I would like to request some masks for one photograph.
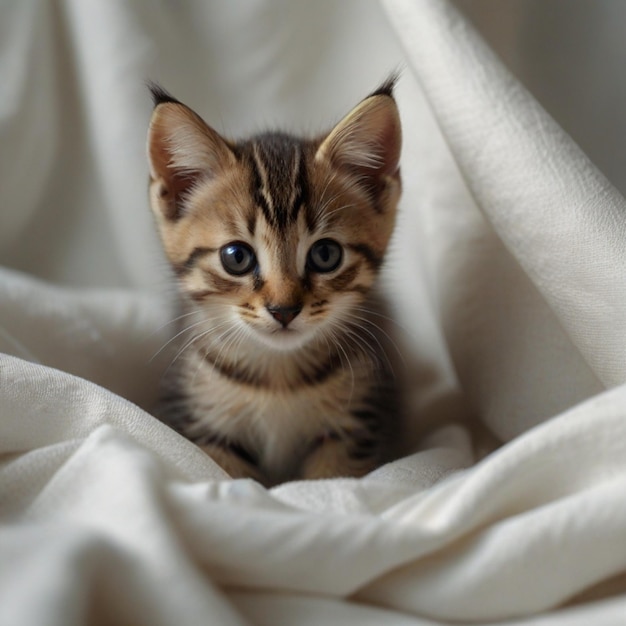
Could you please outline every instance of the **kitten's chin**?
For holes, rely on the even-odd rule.
[[[256,331],[255,335],[262,345],[277,351],[283,352],[287,352],[299,349],[306,345],[312,337],[314,333],[299,330],[287,329],[281,329],[274,331]]]

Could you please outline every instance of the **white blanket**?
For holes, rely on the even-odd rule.
[[[454,622],[582,626],[626,622],[626,201],[504,67],[463,18],[443,0],[319,3],[284,1],[145,3],[34,0],[0,7],[0,262],[0,401],[0,626],[264,624],[430,625]],[[268,490],[249,480],[232,480],[205,455],[149,414],[164,366],[162,347],[171,331],[165,275],[147,205],[143,144],[150,108],[143,81],[156,78],[223,131],[242,134],[264,123],[314,131],[331,124],[397,66],[404,67],[398,93],[405,134],[402,214],[385,280],[401,328],[413,390],[407,455],[361,479],[293,482]]]

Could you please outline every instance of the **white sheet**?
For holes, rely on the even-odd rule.
[[[184,4],[64,1],[53,5],[26,2],[0,8],[0,137],[0,258],[10,269],[0,269],[0,384],[0,625],[80,624],[444,624],[453,621],[505,624],[616,624],[626,621],[626,429],[625,200],[499,63],[463,19],[442,0],[387,0],[383,3],[191,2]],[[249,480],[230,480],[207,456],[146,413],[154,401],[170,319],[159,256],[145,198],[144,134],[150,110],[142,80],[155,77],[224,129],[249,130],[256,119],[322,127],[342,113],[400,61],[406,66],[398,93],[405,130],[403,216],[389,263],[387,283],[402,325],[415,387],[411,428],[417,436],[425,424],[437,427],[412,453],[362,479],[288,483],[268,491]],[[480,425],[504,445],[477,463],[474,446]]]

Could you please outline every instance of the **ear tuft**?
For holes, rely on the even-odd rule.
[[[175,220],[182,216],[186,197],[199,180],[217,176],[236,160],[226,141],[194,112],[157,85],[153,83],[150,87],[155,104],[148,133],[148,156],[151,180],[157,192],[152,201],[154,209],[161,212],[166,219]]]
[[[169,103],[182,104],[161,86],[157,83],[152,81],[148,81],[147,85],[152,97],[154,107],[164,103]]]
[[[360,181],[364,182],[367,188],[376,190],[385,184],[387,177],[399,177],[399,162],[402,138],[399,114],[393,95],[396,76],[392,75],[388,80],[358,105],[336,125],[323,141],[316,154],[316,159],[326,160],[336,167],[356,175]]]
[[[396,84],[399,78],[399,74],[397,72],[393,72],[376,90],[369,94],[368,98],[373,96],[380,95],[385,95],[393,98],[393,92]]]

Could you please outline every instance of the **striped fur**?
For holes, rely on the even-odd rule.
[[[199,445],[233,476],[250,476],[268,485],[294,478],[364,475],[389,457],[393,432],[397,431],[398,397],[391,364],[389,329],[384,329],[375,284],[393,228],[401,184],[398,166],[401,139],[399,118],[392,93],[393,81],[387,82],[363,101],[326,135],[309,139],[276,132],[261,134],[235,143],[223,138],[187,107],[158,87],[152,87],[155,104],[148,140],[151,203],[166,254],[172,265],[179,287],[181,316],[173,360],[164,384],[163,419]]]

